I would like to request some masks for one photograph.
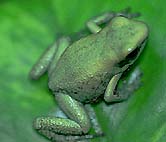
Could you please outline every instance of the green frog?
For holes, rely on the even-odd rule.
[[[111,102],[122,101],[125,97],[118,95],[114,91],[119,80],[124,72],[134,63],[141,53],[145,45],[145,42],[148,36],[148,27],[144,22],[135,20],[128,15],[121,13],[115,13],[109,12],[103,14],[88,21],[86,24],[92,34],[87,35],[72,43],[70,43],[69,37],[63,37],[45,51],[41,57],[33,67],[30,73],[31,78],[37,79],[47,71],[49,79],[48,84],[50,91],[51,89],[59,106],[68,118],[52,117],[39,117],[34,122],[34,128],[40,132],[43,135],[53,140],[59,140],[65,137],[73,141],[83,136],[86,138],[92,138],[93,136],[88,134],[91,127],[90,116],[93,112],[88,113],[88,107],[85,106],[92,103],[102,96],[106,102],[110,103]],[[97,131],[98,135],[102,135],[102,131]]]

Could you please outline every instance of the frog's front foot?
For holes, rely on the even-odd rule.
[[[124,81],[122,86],[119,90],[119,94],[123,94],[124,98],[124,100],[128,99],[130,95],[131,96],[134,92],[134,91],[138,90],[142,85],[142,83],[141,78],[143,74],[139,68],[137,67],[131,74],[129,77],[128,81]]]
[[[142,73],[139,68],[136,68],[132,73],[129,78],[128,81],[125,80],[122,85],[121,87],[117,87],[117,88],[115,91],[114,89],[116,86],[117,82],[121,76],[121,74],[118,75],[113,78],[110,84],[110,86],[107,87],[107,89],[106,93],[104,97],[105,97],[106,102],[110,102],[111,103],[124,101],[128,99],[134,92],[135,91],[142,85],[141,79]],[[115,84],[115,86],[111,85],[113,84]]]

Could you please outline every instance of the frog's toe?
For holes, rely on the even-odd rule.
[[[43,119],[44,118],[40,117],[36,119],[35,120],[33,124],[34,128],[37,130],[38,130],[42,129],[42,125]]]

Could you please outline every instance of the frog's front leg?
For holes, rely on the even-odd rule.
[[[87,113],[84,108],[83,104],[75,100],[68,95],[60,93],[58,93],[55,95],[55,99],[56,99],[58,104],[60,107],[68,117],[69,118],[50,117],[45,117],[37,118],[34,124],[35,129],[36,129],[41,133],[49,138],[56,137],[57,135],[58,134],[66,136],[72,135],[80,136],[85,134],[89,131],[90,127],[91,127],[89,118]],[[54,135],[55,133],[55,136]]]
[[[140,87],[141,83],[140,79],[142,74],[140,70],[138,68],[136,69],[135,69],[133,73],[130,76],[128,80],[128,82],[125,82],[122,87],[123,88],[121,88],[116,91],[115,90],[118,82],[122,75],[122,73],[120,73],[114,76],[113,77],[110,81],[106,89],[104,97],[104,100],[109,103],[112,102],[118,102],[122,101],[127,100],[132,93]]]
[[[89,20],[86,24],[86,25],[91,32],[94,33],[98,33],[102,28],[99,26],[102,24],[108,23],[110,20],[117,16],[121,16],[129,18],[132,18],[140,16],[140,14],[138,13],[130,13],[130,8],[127,8],[119,12],[115,12],[111,11],[113,12],[108,12],[104,13],[101,15],[93,18]]]
[[[51,71],[54,66],[55,68],[56,63],[60,56],[69,45],[70,44],[70,40],[69,37],[63,37],[61,38],[54,43],[53,45],[46,49],[46,50],[41,56],[34,66],[32,68],[30,72],[30,77],[33,79],[37,79],[41,76],[48,70],[49,72]]]

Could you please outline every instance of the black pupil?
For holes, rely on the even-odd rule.
[[[126,56],[125,60],[121,61],[118,65],[120,66],[118,67],[122,67],[127,64],[131,62],[130,61],[134,60],[134,57],[135,59],[138,53],[139,53],[140,49],[141,46],[137,48],[128,55]]]

